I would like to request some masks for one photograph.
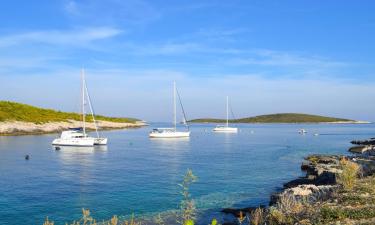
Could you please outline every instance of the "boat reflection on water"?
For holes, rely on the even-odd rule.
[[[153,152],[151,153],[157,156],[163,163],[168,166],[168,170],[165,174],[165,176],[169,176],[173,177],[176,174],[180,174],[181,172],[180,170],[186,159],[191,153],[191,142],[189,137],[185,137],[183,138],[153,138],[149,139],[150,143],[150,148]]]
[[[53,149],[58,155],[61,160],[64,164],[90,164],[95,161],[94,156],[97,154],[106,154],[108,149],[107,146],[101,145],[99,146],[88,146],[84,147],[70,146],[54,146]]]
[[[53,149],[57,151],[65,152],[70,153],[92,153],[96,151],[107,151],[107,146],[103,145],[99,145],[97,146],[53,146]]]
[[[156,150],[163,154],[166,153],[170,154],[171,153],[174,155],[179,155],[180,153],[187,152],[190,150],[190,145],[191,145],[189,137],[183,137],[181,138],[162,138],[150,139],[150,141]]]
[[[182,137],[178,138],[154,138],[150,139],[151,144],[155,144],[155,147],[162,149],[168,149],[181,150],[188,147],[190,144],[190,138],[188,137]]]

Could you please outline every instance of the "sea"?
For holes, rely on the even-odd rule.
[[[349,154],[350,141],[356,139],[366,139],[375,136],[375,124],[236,124],[240,131],[235,134],[213,133],[214,124],[193,124],[190,128],[192,137],[185,139],[149,139],[148,134],[154,127],[166,127],[171,125],[162,123],[152,123],[148,126],[134,129],[104,131],[100,133],[109,139],[108,145],[99,147],[61,147],[58,151],[50,144],[57,134],[15,136],[0,136],[0,225],[27,224],[43,224],[46,218],[58,224],[65,224],[81,218],[83,208],[90,210],[92,216],[98,221],[106,220],[116,215],[121,219],[138,218],[149,222],[158,215],[171,219],[178,211],[182,198],[180,185],[187,170],[191,169],[198,179],[188,188],[197,209],[197,224],[206,224],[212,218],[225,218],[220,209],[228,207],[245,207],[263,205],[268,205],[271,194],[281,189],[284,183],[304,175],[300,169],[301,162],[308,154]],[[302,135],[297,132],[302,128],[308,132]],[[24,158],[29,154],[29,160]]]

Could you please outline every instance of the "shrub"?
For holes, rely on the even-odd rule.
[[[268,219],[269,224],[272,225],[283,224],[286,219],[285,220],[285,215],[279,210],[274,207],[271,207],[269,212]]]
[[[277,208],[286,214],[299,214],[303,209],[304,208],[302,203],[298,201],[297,201],[296,197],[290,194],[283,194],[285,195],[281,195],[279,200],[277,203]]]
[[[339,175],[338,173],[338,183],[342,185],[345,190],[352,190],[357,180],[357,176],[358,176],[360,171],[360,167],[358,164],[344,158],[340,160],[340,167],[342,171]]]
[[[259,207],[260,208],[255,209],[251,214],[251,224],[254,225],[260,225],[264,223],[264,214],[265,214],[263,209]]]

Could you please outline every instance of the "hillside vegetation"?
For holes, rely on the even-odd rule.
[[[81,120],[81,115],[77,113],[71,113],[58,111],[50,109],[46,109],[35,107],[30,105],[13,102],[7,101],[0,101],[0,122],[9,121],[15,121],[30,122],[40,124],[51,122],[59,122],[71,120]],[[138,119],[128,118],[124,118],[108,117],[97,115],[94,117],[98,120],[114,122],[125,123],[135,123]],[[86,118],[88,122],[92,121],[91,115]]]
[[[329,117],[322,116],[316,115],[303,114],[293,113],[281,113],[279,114],[275,114],[263,115],[252,117],[237,119],[228,121],[231,123],[311,123],[332,122],[354,122],[356,121],[346,119]],[[202,118],[204,119],[196,119],[189,121],[196,123],[224,123],[227,121],[222,119]]]

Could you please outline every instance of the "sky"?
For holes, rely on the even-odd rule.
[[[172,121],[173,80],[177,83],[188,119],[207,117],[224,118],[226,95],[229,99],[236,118],[265,114],[291,112],[316,114],[361,120],[375,121],[375,2],[371,0],[354,1],[344,0],[250,0],[238,1],[181,0],[177,1],[145,0],[35,0],[31,1],[17,0],[3,0],[0,9],[0,100],[9,100],[66,111],[78,112],[80,101],[80,69],[85,68],[87,83],[96,113],[105,115],[134,117],[150,121]]]

